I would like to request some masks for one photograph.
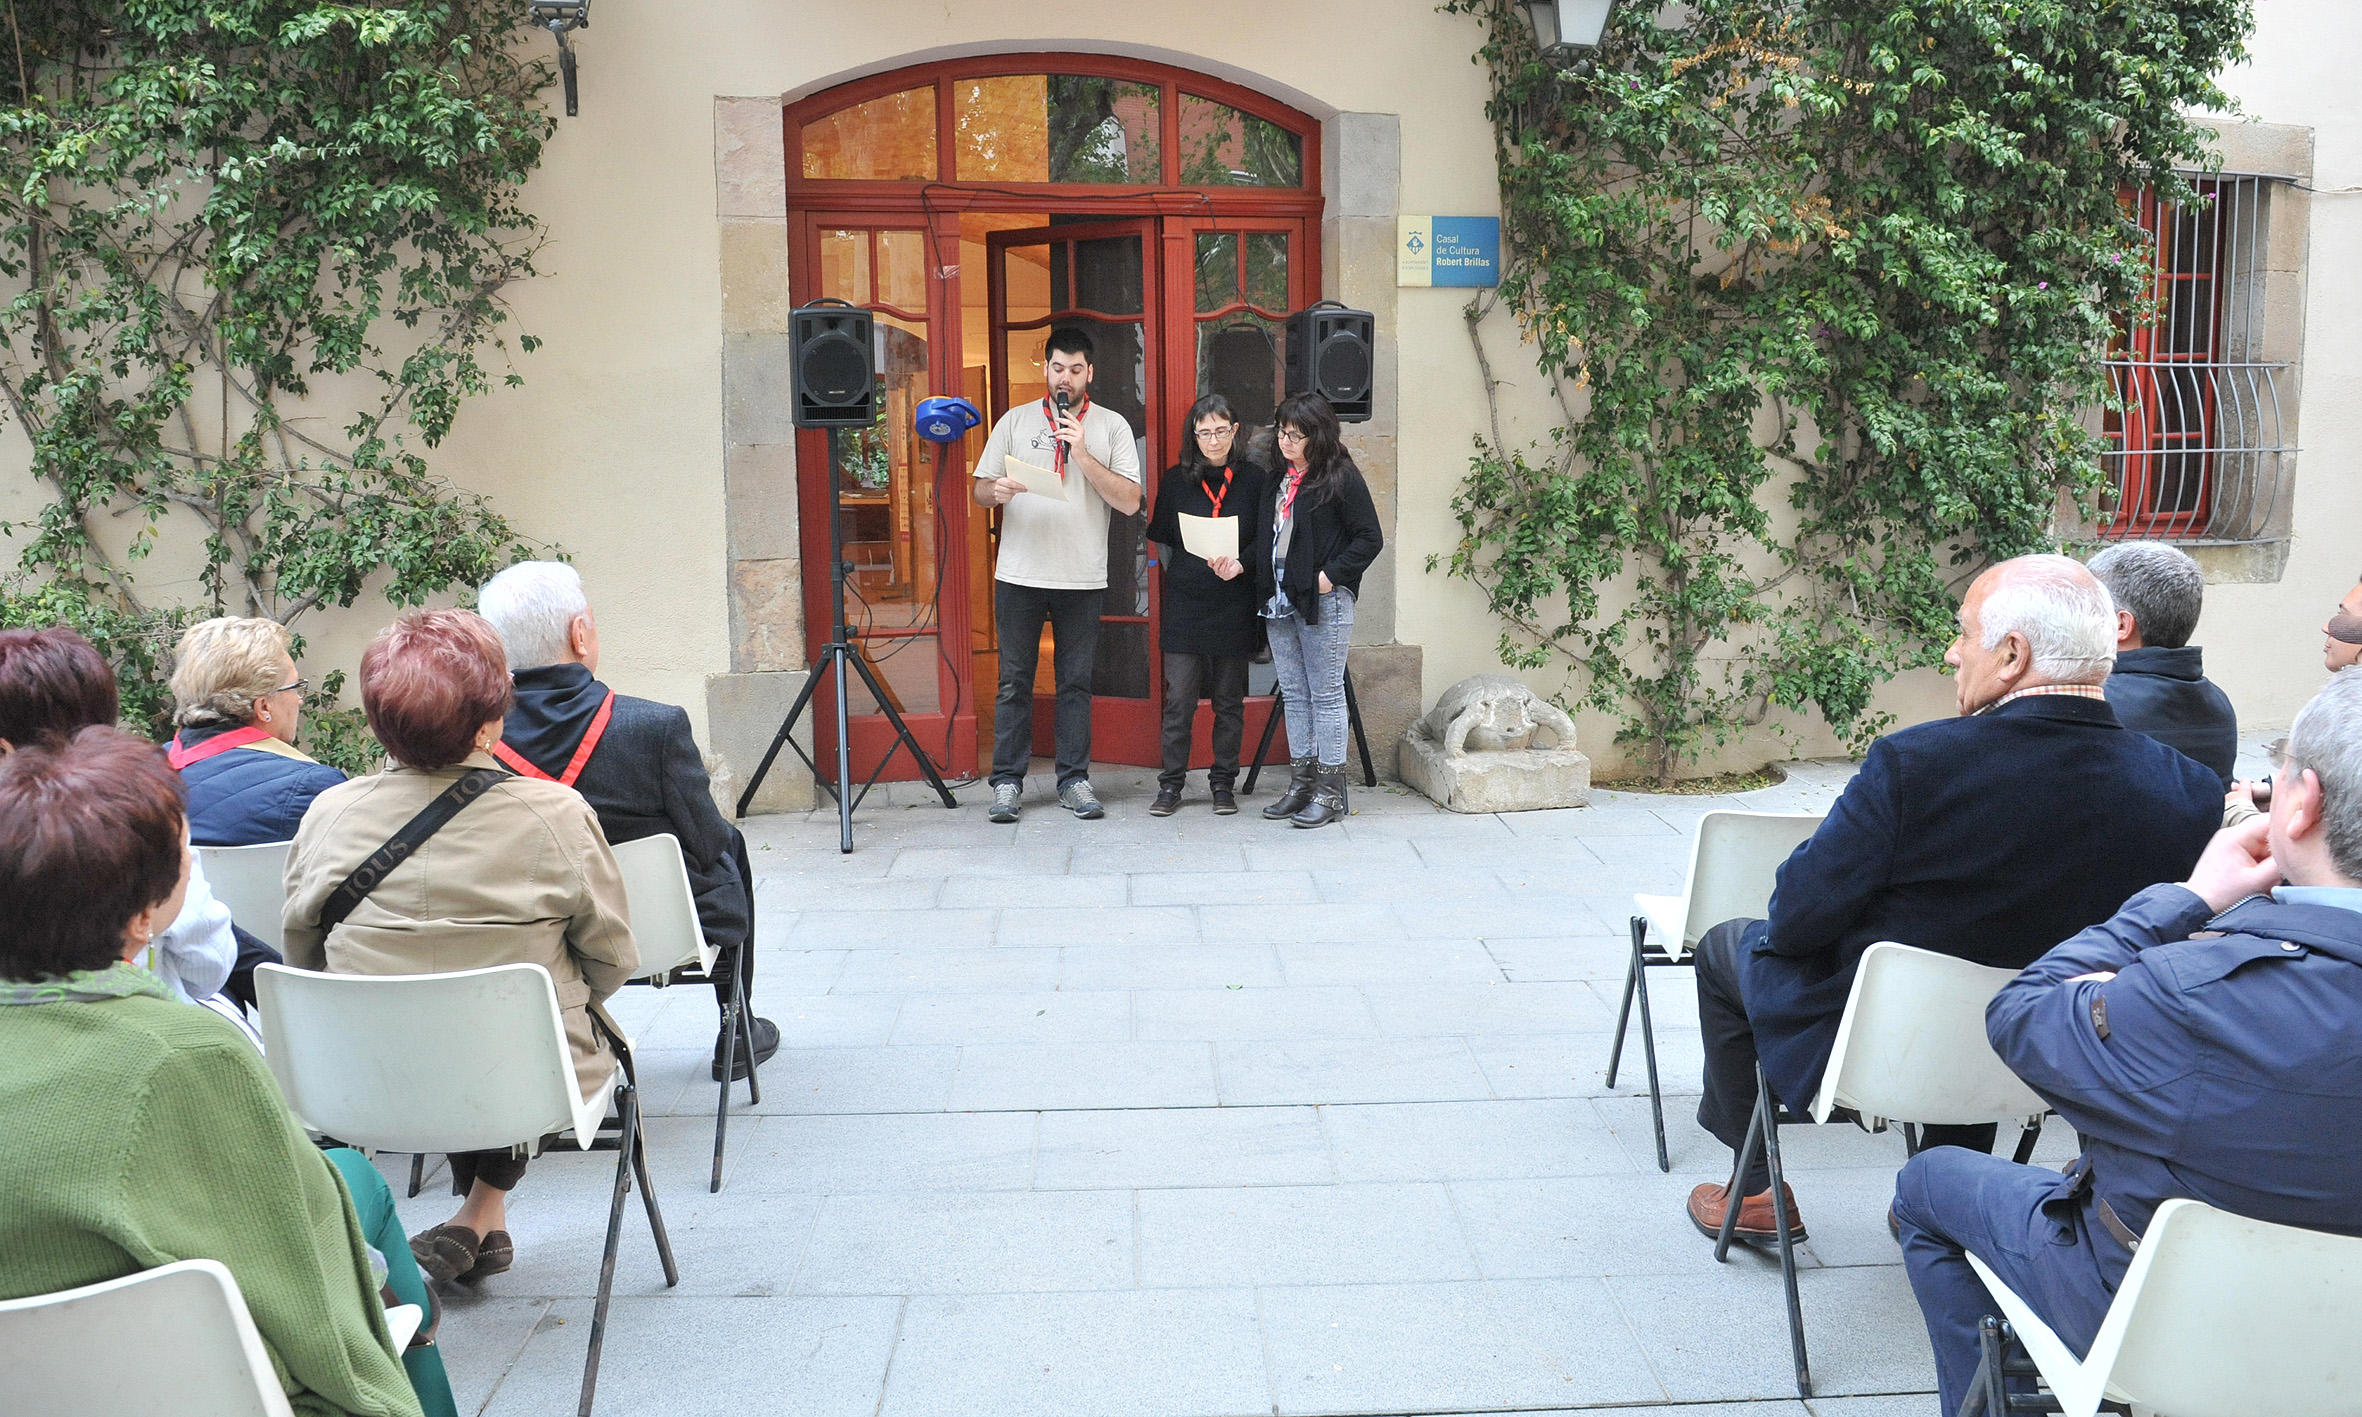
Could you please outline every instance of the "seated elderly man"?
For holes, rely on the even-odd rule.
[[[524,562],[502,571],[479,592],[479,612],[495,627],[505,647],[516,691],[495,755],[516,772],[573,786],[592,807],[611,844],[669,832],[680,842],[705,938],[720,952],[714,973],[718,1005],[727,1015],[734,969],[745,967],[747,998],[752,998],[752,872],[742,834],[719,813],[684,709],[615,693],[595,677],[601,645],[580,575],[562,562]],[[741,1047],[732,1080],[739,1080],[776,1052],[781,1038],[775,1023],[753,1019],[754,1058]],[[712,1075],[720,1079],[728,1039],[718,1034]]]
[[[2066,935],[2110,917],[2137,889],[2186,874],[2222,816],[2222,787],[2208,769],[2150,738],[2122,730],[2100,689],[2113,657],[2114,615],[2108,595],[2083,566],[2064,556],[2027,556],[1992,566],[1970,586],[1946,660],[1955,670],[1959,718],[1914,726],[1879,740],[1818,831],[1780,867],[1768,920],[1732,920],[1709,929],[1695,951],[1705,1067],[1700,1125],[1736,1150],[1743,1142],[1756,1099],[1756,1061],[1777,1098],[1800,1110],[1816,1095],[1860,956],[1871,943],[1889,939],[1998,967],[2022,968]],[[1742,1206],[1734,1233],[1756,1244],[1777,1239],[1767,1170],[1759,1157],[1732,1198],[1726,1185],[1701,1184],[1687,1202],[1692,1222],[1712,1237],[1732,1203]],[[1927,1143],[1990,1149],[1994,1128],[1929,1127]],[[1791,1233],[1804,1234],[1791,1200]]]
[[[2087,1351],[2154,1211],[2168,1199],[2190,1198],[2260,1221],[2362,1235],[2362,1175],[2353,1162],[2353,1138],[2362,1132],[2362,676],[2338,676],[2305,707],[2291,731],[2269,816],[2221,831],[2182,884],[2157,884],[2132,897],[2114,917],[2060,944],[2000,991],[1987,1010],[1988,1037],[2001,1057],[2073,1126],[2085,1149],[2064,1174],[1952,1149],[1920,1153],[1900,1173],[1896,1203],[1907,1267],[1935,1348],[1944,1415],[1957,1412],[1978,1364],[1977,1324],[1997,1310],[1962,1254],[1981,1259],[2078,1354]]]
[[[2227,790],[2232,780],[2237,748],[2236,713],[2227,695],[2203,675],[2201,649],[2187,642],[2197,626],[2204,595],[2204,573],[2192,558],[2176,547],[2156,542],[2132,542],[2107,547],[2091,559],[2087,567],[2108,591],[2116,608],[2116,659],[2104,691],[2122,726],[2174,747],[2215,771]]]

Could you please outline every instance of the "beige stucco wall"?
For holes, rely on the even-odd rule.
[[[1498,210],[1476,21],[1437,14],[1430,0],[1200,0],[1188,5],[1121,0],[1077,11],[1001,0],[874,0],[840,7],[767,0],[607,0],[579,42],[583,111],[560,126],[525,195],[551,229],[541,277],[511,292],[517,325],[547,342],[518,363],[527,385],[474,403],[435,461],[444,475],[490,495],[530,533],[566,546],[587,576],[600,610],[608,678],[626,690],[685,704],[707,732],[708,678],[752,667],[785,669],[774,649],[755,667],[732,624],[731,561],[744,556],[750,505],[790,511],[786,499],[725,492],[725,331],[779,312],[793,292],[739,287],[724,302],[725,223],[752,217],[750,190],[717,188],[717,99],[799,95],[863,73],[964,53],[1068,49],[1124,53],[1204,70],[1268,92],[1336,126],[1362,114],[1399,118],[1398,211],[1486,215]],[[2312,200],[2295,538],[2278,583],[2216,587],[2201,632],[2214,674],[2255,725],[2283,724],[2320,680],[2315,625],[2362,565],[2350,536],[2362,494],[2348,471],[2362,447],[2362,334],[2351,317],[2362,291],[2362,197],[2339,193]],[[1474,586],[1423,570],[1429,553],[1448,555],[1456,531],[1447,507],[1485,413],[1461,312],[1466,291],[1394,291],[1396,410],[1393,641],[1420,649],[1424,702],[1468,674],[1493,670],[1497,630]],[[2316,128],[2315,183],[2325,191],[2362,185],[2362,103],[2340,69],[2347,0],[2261,0],[2254,63],[2229,78],[2253,119]],[[1554,412],[1508,321],[1497,314],[1485,327],[1512,440],[1540,439]],[[310,672],[352,666],[381,606],[313,621]],[[1890,687],[1880,702],[1909,721],[1948,711],[1949,683],[1929,673]],[[1786,743],[1769,737],[1721,755],[1726,766],[1834,746],[1810,724],[1790,724]],[[0,518],[30,514],[20,438],[0,434]],[[1613,775],[1612,722],[1584,716],[1585,745]],[[782,449],[748,468],[776,488],[793,458]],[[1347,262],[1332,248],[1326,275],[1333,294]],[[774,558],[795,544],[783,535],[760,539]],[[728,494],[742,498],[736,532],[725,507]]]

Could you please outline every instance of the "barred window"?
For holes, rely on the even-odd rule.
[[[2223,543],[2264,540],[2286,491],[2294,450],[2284,445],[2280,378],[2289,366],[2264,359],[2267,211],[2273,179],[2254,175],[2216,175],[2193,179],[2199,200],[2187,205],[2161,201],[2151,189],[2127,195],[2128,208],[2148,237],[2155,319],[2123,323],[2108,352],[2107,369],[2117,405],[2103,413],[2106,475],[2097,538]]]

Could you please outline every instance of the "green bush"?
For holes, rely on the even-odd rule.
[[[1964,582],[1990,560],[2053,547],[2060,502],[2097,491],[2099,440],[2084,420],[2107,396],[2100,360],[2118,319],[2144,317],[2146,262],[2119,195],[2146,185],[2194,201],[2176,169],[2203,165],[2206,133],[2190,112],[2230,106],[2211,76],[2240,55],[2252,22],[2248,0],[1709,0],[1670,9],[1625,0],[1596,52],[1568,68],[1542,61],[1519,7],[1504,0],[1450,0],[1484,23],[1504,213],[1504,276],[1499,291],[1556,394],[1564,419],[1537,448],[1482,437],[1453,505],[1462,531],[1448,570],[1480,585],[1505,626],[1498,653],[1513,668],[1567,667],[1570,699],[1619,717],[1620,735],[1660,780],[1782,710],[1812,708],[1858,747],[1888,725],[1868,709],[1876,686],[1904,670],[1938,662]],[[1613,609],[1601,590],[1622,576],[1634,593]],[[1495,296],[1468,307],[1473,338]]]

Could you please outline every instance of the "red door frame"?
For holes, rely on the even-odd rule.
[[[1143,252],[1162,302],[1150,297],[1151,363],[1149,463],[1142,471],[1152,499],[1172,430],[1160,426],[1195,400],[1194,235],[1201,230],[1285,230],[1295,234],[1290,251],[1290,305],[1300,309],[1320,292],[1321,144],[1318,122],[1262,94],[1203,74],[1111,55],[1009,54],[939,62],[867,77],[810,96],[783,108],[790,283],[798,298],[818,289],[818,231],[829,228],[920,229],[931,235],[936,261],[928,282],[929,392],[959,396],[963,356],[960,216],[968,210],[1160,219],[1161,251]],[[961,184],[957,179],[953,84],[960,79],[1041,73],[1086,75],[1162,86],[1159,109],[1162,185],[1023,183]],[[870,99],[930,84],[935,89],[937,181],[812,180],[803,176],[802,129],[809,122]],[[948,774],[977,774],[976,715],[989,712],[992,685],[978,692],[969,652],[974,606],[967,581],[971,517],[947,517],[949,534],[936,549],[946,568],[936,625],[949,666],[940,665],[943,711],[904,716],[932,755],[949,742]],[[1179,185],[1181,94],[1215,101],[1286,129],[1300,139],[1302,183],[1290,188]],[[830,633],[828,448],[823,433],[796,431],[803,598],[808,650],[816,654]],[[883,715],[855,715],[849,731],[856,775],[867,778],[894,742]],[[957,451],[937,490],[947,507],[966,506],[966,470]],[[1151,724],[1162,710],[1162,655],[1151,651],[1151,696],[1143,705]],[[1248,752],[1272,711],[1268,697],[1248,700]],[[833,754],[833,715],[816,715],[815,744],[824,765]],[[1150,621],[1161,614],[1162,571],[1151,543]],[[1192,765],[1210,762],[1209,715],[1201,710]],[[918,770],[902,753],[884,767],[883,780],[915,779]]]
[[[2182,213],[2145,186],[2129,197],[2133,217],[2149,238],[2151,264],[2146,294],[2158,307],[2158,319],[2121,326],[2109,359],[2122,362],[2125,377],[2118,391],[2130,408],[2105,412],[2102,431],[2116,441],[2122,456],[2118,507],[2106,530],[2113,537],[2186,534],[2210,517],[2218,408],[2212,366],[2218,356],[2227,279],[2221,269],[2224,184],[2198,178],[2193,182],[2205,201],[2188,251],[2180,250],[2175,218]],[[2164,478],[2164,461],[2177,453],[2183,469],[2196,462],[2198,482],[2190,511],[2150,511],[2145,508]],[[2173,350],[2177,313],[2196,314],[2197,301],[2184,302],[2181,290],[2203,281],[2207,339],[2201,347]],[[2184,409],[2173,432],[2164,429],[2164,405],[2169,396],[2177,405],[2192,399],[2198,404],[2194,428]]]

